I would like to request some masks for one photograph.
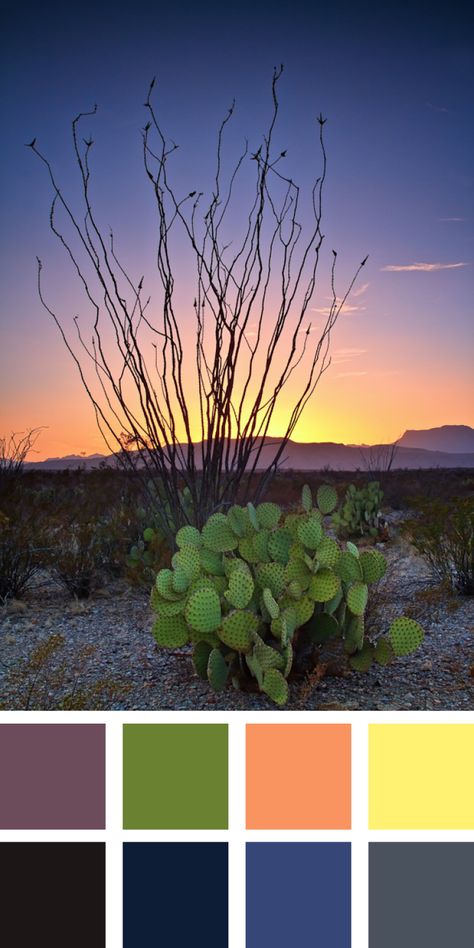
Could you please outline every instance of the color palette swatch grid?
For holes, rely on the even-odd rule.
[[[141,722],[137,714],[123,722],[105,714],[99,723],[53,723],[35,718],[33,723],[0,723],[0,883],[3,931],[12,933],[5,943],[20,948],[34,944],[124,948],[204,945],[208,948],[360,948],[446,948],[465,948],[472,943],[471,889],[474,876],[474,723],[385,723],[386,716],[361,717],[346,723],[284,719],[247,722],[234,713],[224,722],[211,713],[203,716]]]

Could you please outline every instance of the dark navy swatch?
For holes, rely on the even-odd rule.
[[[472,907],[474,872],[474,844],[466,842],[402,842],[398,843],[370,843],[369,849],[369,948],[465,948],[474,945],[474,931]]]
[[[351,948],[351,849],[349,843],[269,843],[247,843],[246,897],[247,901],[247,933],[246,948],[263,948],[270,945],[274,948],[316,948]]]
[[[193,945],[209,948],[226,948],[228,941],[228,843],[147,843],[125,843],[123,850],[123,935],[123,948],[165,948],[189,948]]]
[[[0,844],[1,943],[12,948],[32,948],[38,946],[55,948],[105,948],[105,847],[104,843],[76,842],[5,842]]]

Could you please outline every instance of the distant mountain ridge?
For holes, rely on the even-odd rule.
[[[397,443],[392,469],[443,468],[474,468],[474,429],[463,425],[453,425],[419,431],[407,430]],[[377,460],[384,457],[387,445],[352,445],[330,442],[300,443],[289,441],[286,447],[281,465],[282,470],[322,470],[327,467],[336,470],[364,470],[370,463],[371,469],[376,469]],[[90,456],[71,455],[63,458],[54,458],[39,462],[26,462],[25,469],[60,470],[75,468],[96,469],[102,464],[113,467],[117,463],[113,455],[94,454]],[[259,467],[265,467],[272,462],[278,438],[266,438],[262,452]],[[196,457],[199,457],[199,444],[196,444]],[[451,446],[448,451],[446,444]]]
[[[474,452],[474,429],[465,425],[445,425],[440,427],[424,430],[407,430],[397,444],[403,447],[410,448],[421,448],[427,450],[454,453],[465,453]]]

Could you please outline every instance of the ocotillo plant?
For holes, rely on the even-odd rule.
[[[38,289],[41,301],[56,323],[75,362],[105,441],[121,462],[143,472],[146,484],[155,479],[163,488],[156,495],[170,544],[175,540],[169,523],[186,524],[190,518],[179,500],[179,490],[187,487],[192,499],[192,521],[201,528],[212,513],[235,501],[239,489],[245,496],[253,474],[253,499],[258,502],[282,459],[286,445],[323,372],[329,367],[330,334],[366,257],[341,295],[336,292],[336,251],[332,251],[331,302],[323,326],[314,333],[308,319],[324,237],[321,228],[326,162],[322,115],[316,120],[322,167],[304,204],[310,216],[310,225],[301,222],[302,190],[283,169],[286,154],[273,146],[279,106],[277,90],[283,67],[273,70],[271,119],[260,147],[250,153],[247,142],[226,181],[223,172],[223,139],[234,112],[234,102],[218,129],[215,177],[210,198],[202,209],[204,194],[193,186],[183,199],[172,184],[169,165],[177,146],[165,138],[153,100],[154,79],[145,102],[147,119],[143,132],[143,161],[156,206],[158,225],[156,257],[161,299],[152,303],[158,318],[150,315],[150,297],[144,296],[145,277],[131,277],[116,252],[113,235],[105,236],[93,208],[90,188],[92,139],[81,137],[81,122],[97,110],[81,113],[72,122],[73,149],[82,187],[82,205],[77,208],[66,197],[51,164],[34,138],[28,147],[45,163],[54,190],[49,223],[72,263],[91,309],[91,325],[86,329],[75,318],[76,341],[71,341],[62,316],[47,302],[43,291],[42,264],[38,258]],[[189,347],[176,302],[176,245],[172,242],[178,227],[193,259],[194,290],[188,305],[193,308],[195,334]],[[269,443],[270,424],[290,378],[299,366],[301,382],[281,437]],[[235,193],[248,160],[254,168],[254,186],[248,196]],[[240,237],[231,221],[237,199],[240,213],[246,208]],[[232,242],[225,244],[225,226],[232,228]],[[106,331],[111,326],[112,352]],[[189,406],[196,406],[195,418]]]

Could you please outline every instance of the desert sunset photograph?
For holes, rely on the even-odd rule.
[[[150,3],[46,3],[2,3],[2,280],[0,380],[0,709],[6,711],[326,711],[471,711],[474,707],[474,643],[473,16],[464,2],[440,14],[425,4],[335,3]]]

